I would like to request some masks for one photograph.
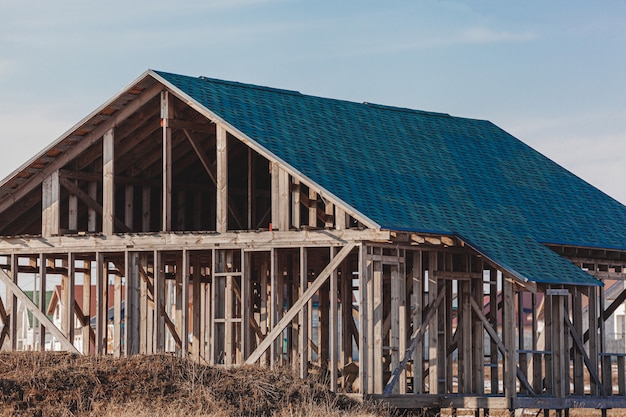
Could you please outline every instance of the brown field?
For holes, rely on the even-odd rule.
[[[328,391],[324,384],[314,380],[303,381],[287,369],[269,370],[257,367],[239,367],[230,369],[211,367],[166,354],[115,359],[108,357],[87,357],[63,353],[0,353],[0,416],[123,416],[141,417],[154,416],[270,416],[285,417],[308,416],[376,416],[391,417],[400,414],[370,403],[358,403]],[[601,417],[601,410],[570,410],[570,417]],[[543,416],[538,410],[518,410],[517,415],[526,417]],[[608,410],[608,417],[626,417],[626,410]],[[475,416],[474,412],[469,410],[456,410],[456,416]],[[509,417],[507,410],[492,410],[492,416]],[[453,416],[452,410],[441,410],[441,416]],[[557,416],[553,410],[550,416]]]
[[[216,368],[202,365],[170,355],[135,356],[121,359],[85,357],[62,353],[1,353],[0,358],[0,416],[282,416],[391,416],[388,411],[370,404],[359,404],[344,397],[337,396],[327,390],[324,385],[314,381],[303,381],[289,371],[282,369],[271,371],[255,367],[241,367],[230,369]]]

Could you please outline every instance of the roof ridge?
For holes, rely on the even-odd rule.
[[[198,78],[205,81],[238,87],[248,88],[253,89],[278,93],[299,96],[304,95],[298,91],[265,86],[234,81],[225,80],[202,76]]]
[[[363,104],[369,107],[378,109],[408,113],[424,115],[442,117],[454,117],[447,113],[434,112],[408,108],[385,105],[367,102],[363,102]]]

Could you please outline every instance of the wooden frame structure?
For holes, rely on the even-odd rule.
[[[117,356],[172,351],[215,366],[250,364],[290,366],[304,378],[310,373],[325,373],[332,390],[380,399],[402,408],[547,409],[626,407],[626,355],[603,350],[604,322],[626,299],[625,291],[609,306],[604,305],[602,286],[552,285],[521,281],[456,236],[386,230],[359,213],[212,114],[208,114],[148,73],[92,114],[2,184],[0,194],[0,279],[8,289],[4,304],[0,298],[0,347],[15,350],[17,302],[24,303],[39,321],[42,350],[47,331],[67,350],[77,352],[73,342],[77,331],[83,336],[82,354]],[[550,248],[601,279],[626,279],[626,252],[554,245]],[[24,276],[38,275],[41,295],[52,278],[61,281],[63,302],[60,329],[46,315],[43,300],[30,300],[19,285]],[[81,310],[73,292],[77,285],[85,286]],[[114,305],[107,305],[109,287],[114,289]],[[90,298],[92,285],[96,286],[95,304]],[[75,330],[75,317],[83,327]]]

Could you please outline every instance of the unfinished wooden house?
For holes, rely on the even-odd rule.
[[[8,292],[0,309],[0,344],[16,349],[15,318],[19,302],[35,313],[43,330],[73,352],[76,331],[82,333],[81,354],[117,356],[172,351],[218,367],[251,364],[292,367],[304,378],[310,373],[325,374],[332,390],[382,399],[405,408],[515,408],[626,407],[626,355],[605,350],[605,322],[626,300],[624,291],[605,306],[602,279],[626,279],[626,207],[606,195],[489,122],[415,110],[307,96],[298,92],[149,70],[0,183],[0,277]],[[43,300],[30,300],[19,284],[28,274],[36,274],[43,295],[53,279],[60,282],[63,310],[57,327],[46,317]],[[94,309],[88,289],[76,300],[76,286],[96,287]]]

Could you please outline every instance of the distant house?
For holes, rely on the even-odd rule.
[[[24,307],[24,303],[20,302],[18,308],[18,316],[17,323],[18,327],[17,334],[17,341],[18,349],[27,351],[34,350],[40,350],[39,325],[39,321],[35,319],[31,311]],[[37,303],[39,293],[34,291],[23,291],[31,300],[35,300]],[[54,291],[46,291],[46,305],[49,305],[51,299]],[[51,337],[47,332],[46,335],[46,344],[50,342]]]
[[[74,309],[79,311],[75,314],[74,321],[74,338],[73,343],[77,350],[83,351],[83,334],[81,330],[85,327],[78,317],[89,313],[94,314],[96,310],[97,303],[96,294],[96,285],[91,285],[90,302],[89,310],[86,310],[83,302],[84,298],[83,295],[84,287],[82,286],[75,286],[74,292],[76,304]],[[65,307],[63,304],[62,287],[58,284],[52,293],[52,296],[48,305],[47,314],[52,317],[52,321],[58,328],[62,328],[62,312]],[[63,350],[60,342],[54,338],[51,338],[50,344],[46,349],[56,351]],[[110,285],[108,289],[108,305],[114,305],[114,286]],[[95,329],[95,320],[90,320],[90,326]],[[112,316],[110,321],[112,324]]]

